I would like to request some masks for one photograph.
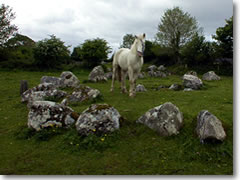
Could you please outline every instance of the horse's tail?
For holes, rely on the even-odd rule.
[[[117,69],[117,71],[116,71],[119,82],[121,82],[121,68],[118,64]]]
[[[117,62],[118,57],[120,53],[120,51],[118,51],[118,52],[114,54],[113,61],[113,66],[115,66],[115,72],[114,76],[115,74],[115,79],[119,81],[120,83],[121,81],[121,68]]]

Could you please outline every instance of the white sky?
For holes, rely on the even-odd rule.
[[[157,26],[165,10],[177,6],[181,7],[185,11],[196,17],[199,24],[204,30],[204,34],[207,40],[210,40],[212,35],[215,34],[217,28],[225,25],[225,19],[229,19],[233,14],[233,2],[230,0],[43,0],[39,1],[33,0],[1,0],[1,4],[9,5],[16,14],[16,19],[12,22],[17,25],[19,29],[19,33],[27,36],[36,41],[46,38],[53,34],[65,42],[65,45],[71,45],[72,48],[82,43],[87,39],[100,38],[104,38],[114,50],[118,48],[122,42],[123,36],[128,33],[135,34],[146,33],[147,39],[152,40],[157,32]]]

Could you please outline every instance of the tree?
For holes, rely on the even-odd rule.
[[[11,21],[15,19],[15,13],[13,13],[12,8],[3,4],[2,4],[0,8],[0,48],[3,47],[5,42],[7,42],[8,39],[16,33],[18,29],[16,25],[11,24]]]
[[[63,41],[62,41],[58,38],[57,38],[53,35],[52,34],[48,40],[47,38],[38,42],[37,43],[35,48],[34,49],[35,65],[41,68],[47,68],[45,69],[55,68],[59,68],[62,64],[66,63],[70,56],[70,51],[68,50],[69,46],[65,46]]]
[[[77,46],[76,48],[75,46],[71,55],[71,59],[75,61],[82,61],[83,60],[82,57],[82,50],[81,46]]]
[[[200,32],[202,28],[199,28],[196,20],[195,17],[191,17],[190,13],[185,12],[184,11],[178,7],[176,7],[172,9],[167,9],[161,19],[161,21],[158,25],[158,32],[156,35],[156,40],[160,42],[163,46],[170,47],[176,63],[180,63],[180,50],[183,45],[190,41],[196,32]]]
[[[108,45],[107,41],[103,39],[97,38],[96,39],[90,40],[85,40],[85,42],[80,46],[81,48],[81,57],[83,60],[85,66],[89,68],[91,68],[100,64],[102,61],[107,60],[109,52],[110,53],[111,53],[111,49]]]
[[[200,35],[197,32],[193,37],[191,41],[190,41],[182,48],[181,53],[182,56],[184,60],[184,63],[189,64],[187,65],[191,67],[196,66],[204,66],[208,65],[212,62],[213,56],[213,47],[211,43],[206,41],[204,36]]]
[[[122,48],[129,48],[130,49],[132,44],[134,43],[135,37],[134,35],[130,34],[126,34],[123,38],[123,44],[119,47]]]
[[[216,50],[221,57],[233,58],[233,16],[228,20],[226,20],[226,25],[223,27],[221,27],[217,28],[216,33],[217,34],[213,36],[213,38],[218,41],[217,42]]]

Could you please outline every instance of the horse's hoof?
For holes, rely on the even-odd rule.
[[[131,98],[135,97],[135,94],[129,94],[129,97],[133,97]]]

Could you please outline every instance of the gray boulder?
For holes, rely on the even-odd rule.
[[[73,88],[78,87],[78,86],[80,83],[79,79],[71,72],[69,71],[65,71],[67,72],[62,72],[62,74],[60,76],[60,87],[64,88],[67,87],[71,87]]]
[[[57,98],[61,98],[66,96],[67,94],[67,93],[61,90],[59,90],[55,89],[55,85],[54,85],[50,83],[42,83],[37,86],[27,90],[21,96],[21,102],[25,102],[29,103],[35,101],[41,101],[45,100],[45,99],[50,97]]]
[[[147,91],[145,87],[143,86],[145,85],[139,84],[136,86],[136,92],[146,92]]]
[[[190,88],[196,90],[200,89],[203,85],[202,80],[197,77],[193,75],[189,75],[185,74],[183,77],[183,86],[186,88]]]
[[[226,134],[223,128],[222,123],[219,119],[208,111],[207,110],[203,110],[201,111],[200,111],[197,117],[197,125],[196,130],[197,134],[200,139],[200,141],[204,143],[205,142],[218,141],[222,141],[226,138]]]
[[[160,65],[157,69],[160,71],[166,71],[166,67],[164,65]]]
[[[30,108],[30,110],[28,116],[28,127],[31,128],[36,129],[34,130],[38,131],[45,128],[52,127],[68,127],[74,124],[76,120],[73,115],[73,110],[69,107],[49,101],[34,101],[29,108]]]
[[[40,81],[40,83],[50,83],[57,87],[61,87],[61,78],[50,76],[43,76]]]
[[[178,91],[182,89],[182,85],[177,84],[173,84],[168,88],[172,90]]]
[[[162,136],[167,136],[176,135],[180,132],[179,131],[183,125],[183,116],[182,114],[176,106],[170,102],[168,102],[147,111],[143,116],[141,116],[137,121],[137,123],[141,123],[144,124],[155,131],[156,131]]]
[[[147,70],[149,71],[153,71],[157,70],[157,66],[156,65],[152,65],[148,67]]]
[[[109,72],[105,73],[106,80],[107,79],[112,79],[112,74],[114,73],[110,72]]]
[[[220,80],[221,78],[217,75],[216,75],[214,71],[210,71],[204,74],[203,75],[202,79],[205,80],[209,81]]]
[[[105,104],[92,104],[91,106],[84,111],[82,113],[79,117],[76,123],[76,128],[79,134],[85,136],[96,133],[99,134],[103,134],[115,131],[115,130],[119,129],[120,125],[120,119],[121,117],[118,111],[113,107],[109,105]]]
[[[74,90],[74,91],[71,95],[66,98],[67,102],[82,102],[95,99],[100,96],[101,96],[101,94],[99,90],[90,88],[91,87],[80,85],[82,86],[80,86]]]
[[[92,71],[91,71],[89,75],[88,80],[93,82],[106,81],[107,81],[107,79],[104,73],[104,71],[102,67],[103,66],[98,66],[94,67]]]

